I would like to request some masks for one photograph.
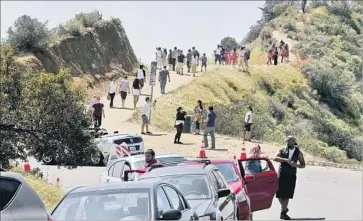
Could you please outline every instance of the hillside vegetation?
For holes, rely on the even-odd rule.
[[[322,157],[337,163],[349,163],[362,160],[362,149],[363,143],[361,122],[362,112],[362,92],[358,82],[362,82],[362,59],[360,55],[363,37],[361,33],[362,23],[362,4],[355,2],[350,4],[342,2],[325,3],[316,2],[309,5],[305,14],[299,11],[300,7],[292,2],[282,3],[278,1],[268,1],[265,6],[262,19],[251,30],[242,43],[253,47],[251,58],[252,67],[247,71],[224,67],[219,68],[200,77],[188,85],[159,99],[152,117],[155,124],[165,130],[172,130],[177,106],[182,106],[191,113],[199,98],[207,104],[214,104],[218,117],[216,128],[218,133],[241,137],[243,132],[243,119],[248,105],[252,105],[254,109],[254,121],[253,134],[256,139],[283,144],[285,136],[289,134],[296,135],[300,146],[305,150],[316,156]],[[273,43],[278,44],[282,39],[273,39],[273,33],[277,31],[286,36],[295,44],[293,49],[297,61],[276,66],[266,66],[266,53]]]

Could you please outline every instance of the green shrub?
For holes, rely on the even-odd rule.
[[[12,26],[8,30],[8,34],[7,43],[17,46],[15,47],[20,51],[27,51],[35,49],[42,49],[46,48],[46,47],[49,42],[51,35],[51,31],[47,27],[47,22],[41,22],[35,18],[34,19],[27,15],[23,15],[16,20]]]
[[[80,13],[75,16],[74,20],[79,21],[82,25],[82,26],[86,28],[93,27],[94,27],[96,23],[102,20],[102,14],[98,13],[100,12],[96,10],[95,11],[88,13]]]
[[[291,22],[288,23],[284,25],[284,29],[287,31],[296,32],[297,30],[296,25]]]
[[[77,37],[82,36],[85,34],[85,29],[81,21],[75,20],[69,20],[65,25],[67,31],[69,35]]]

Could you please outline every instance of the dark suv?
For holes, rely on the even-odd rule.
[[[203,165],[185,165],[165,167],[157,168],[146,173],[138,179],[141,180],[162,180],[175,186],[181,192],[198,214],[200,220],[217,220],[236,219],[236,202],[234,193],[230,189],[228,183],[215,165],[210,164],[207,160]]]

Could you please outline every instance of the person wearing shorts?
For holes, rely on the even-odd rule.
[[[121,81],[120,84],[120,92],[122,104],[122,108],[124,108],[125,101],[127,96],[127,93],[130,93],[130,90],[129,83],[126,75]]]
[[[137,71],[137,75],[136,77],[139,81],[140,88],[139,89],[140,91],[143,87],[145,82],[145,74],[143,68],[145,67],[142,65],[140,65],[139,69]]]
[[[136,106],[138,102],[140,94],[140,88],[139,79],[136,78],[133,82],[132,89],[132,91],[134,99],[134,109],[136,109]]]
[[[151,133],[148,126],[150,123],[149,119],[151,106],[151,101],[150,97],[146,97],[145,102],[142,106],[141,109],[141,121],[142,119],[141,134],[150,134],[152,134]],[[144,128],[146,127],[146,133],[144,132]]]
[[[253,110],[251,106],[248,107],[248,112],[246,113],[245,120],[244,119],[246,133],[245,140],[250,141],[251,141],[252,133],[251,135],[251,130],[253,114]]]

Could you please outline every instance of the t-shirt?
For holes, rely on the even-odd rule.
[[[133,88],[136,89],[140,89],[139,80],[136,78],[133,82]]]
[[[116,86],[117,86],[115,82],[113,81],[111,81],[109,85],[109,93],[111,94],[116,92]]]
[[[178,57],[178,62],[183,63],[185,58],[184,54],[180,54]]]
[[[144,71],[143,70],[139,68],[137,71],[137,79],[144,79]]]
[[[157,50],[157,51],[156,53],[157,57],[161,58],[162,55],[162,51],[161,50]]]
[[[198,58],[192,57],[192,64],[198,64]]]
[[[148,103],[146,102],[142,105],[141,110],[141,115],[145,115],[145,116],[149,117],[151,105]]]
[[[221,48],[217,48],[216,51],[216,55],[220,55],[221,53],[222,48],[221,50]]]
[[[249,110],[246,114],[245,119],[245,123],[249,123],[248,124],[252,123],[252,114],[253,116],[252,111]],[[249,116],[249,120],[248,118]]]
[[[207,57],[205,56],[204,55],[201,59],[203,64],[206,64],[207,62]]]
[[[104,106],[103,103],[99,102],[96,103],[92,105],[94,106],[92,106],[94,109],[93,115],[98,116],[102,116],[102,111]]]
[[[120,87],[120,91],[127,92],[129,89],[129,83],[126,79],[122,79],[124,80],[121,80]]]
[[[192,53],[190,52],[188,52],[186,58],[187,56],[187,61],[191,61],[192,59]]]
[[[241,50],[240,52],[240,56],[243,57],[245,56],[245,52],[247,52],[245,50]]]
[[[216,115],[214,111],[210,111],[207,116],[208,117],[208,121],[206,126],[209,127],[215,127],[215,123]]]
[[[159,73],[159,77],[160,81],[166,81],[169,74],[170,73],[166,70],[161,70]]]
[[[172,58],[175,58],[176,59],[178,54],[177,50],[173,50],[172,53]]]

